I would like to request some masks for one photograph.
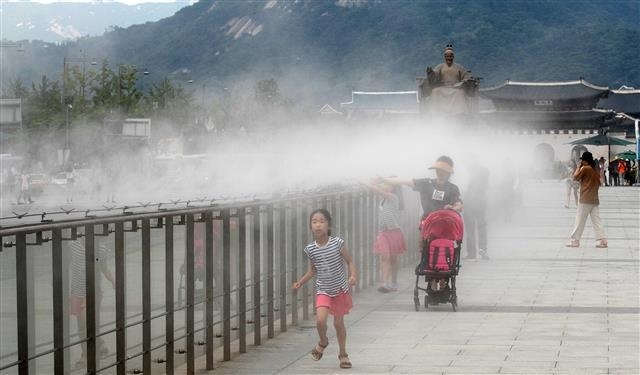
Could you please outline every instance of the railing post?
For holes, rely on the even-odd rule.
[[[165,370],[166,374],[170,375],[174,373],[174,306],[174,265],[173,220],[173,216],[164,216],[165,240],[165,308],[166,312],[165,323],[165,339],[166,343],[165,350]]]
[[[354,288],[355,292],[359,292],[362,286],[361,283],[362,277],[361,266],[362,268],[361,259],[361,255],[358,246],[359,246],[357,236],[357,212],[356,198],[353,192],[348,195],[348,207],[347,211],[348,219],[348,240],[347,245],[351,252],[358,272],[358,279]]]
[[[310,214],[310,210],[309,201],[305,199],[302,209],[302,247],[303,249],[309,239],[309,224],[307,221]],[[303,320],[308,320],[310,316],[309,305],[309,282],[303,285],[302,290],[303,294],[302,298],[303,312]],[[308,267],[308,260],[306,256],[302,256],[302,268],[301,273],[306,272]]]
[[[194,214],[186,214],[186,226],[185,230],[186,244],[185,250],[186,254],[186,262],[185,266],[186,270],[186,348],[187,374],[195,374],[195,353],[194,330],[194,264],[195,260],[194,253]]]
[[[299,270],[298,255],[299,250],[298,233],[299,218],[298,211],[298,201],[294,199],[291,203],[290,218],[289,222],[290,226],[289,240],[291,252],[290,264],[291,266],[291,284],[298,279],[298,268]],[[290,323],[293,325],[298,325],[298,296],[295,291],[291,290],[290,294],[292,318]]]
[[[16,287],[17,319],[18,349],[18,373],[21,375],[27,375],[30,373],[29,366],[29,347],[30,343],[29,326],[29,318],[28,313],[29,309],[28,288],[28,277],[33,275],[28,275],[26,236],[24,233],[16,234]]]
[[[85,271],[86,293],[86,333],[87,355],[87,373],[91,374],[95,374],[97,369],[96,336],[97,332],[96,311],[96,268],[95,270],[96,262],[95,242],[94,231],[94,225],[85,225]]]
[[[267,302],[267,338],[274,338],[274,260],[274,209],[273,204],[270,204],[267,209],[267,230],[266,263],[266,278],[267,286],[266,284]]]
[[[126,359],[127,355],[126,350],[126,271],[126,259],[124,237],[124,223],[120,221],[115,223],[115,267],[116,289],[116,349],[117,371],[118,375],[126,375]]]
[[[64,291],[64,281],[62,243],[62,230],[57,228],[52,230],[52,260],[53,314],[53,325],[54,347],[56,350],[54,354],[54,371],[56,375],[61,375],[65,373],[65,351],[63,348],[65,343],[64,334],[67,327],[64,317],[64,303],[65,298]]]
[[[230,217],[228,208],[221,211],[222,226],[223,252],[223,333],[223,360],[228,362],[231,358],[231,287],[231,278],[230,274],[231,266],[230,252],[231,254],[230,243]]]
[[[367,244],[367,240],[365,236],[366,212],[364,208],[364,197],[362,191],[357,194],[357,205],[358,223],[357,227],[359,247],[362,254],[362,284],[363,288],[367,288],[368,284],[369,277],[370,271],[369,265],[370,257],[370,252],[366,245]]]
[[[151,254],[150,231],[150,219],[143,219],[142,224],[141,243],[142,247],[141,251],[142,259],[142,317],[143,321],[142,332],[143,340],[142,344],[143,354],[143,374],[151,374]]]
[[[251,264],[252,268],[253,300],[254,310],[253,308],[254,340],[254,345],[259,346],[261,343],[261,270],[261,206],[257,206],[252,209],[253,215],[253,222],[252,226],[253,232],[253,252]]]
[[[279,295],[280,329],[281,332],[287,332],[287,310],[286,297],[290,288],[287,288],[287,266],[286,268],[287,252],[287,245],[286,228],[287,221],[286,220],[287,207],[285,202],[279,205],[279,234],[278,238],[279,250]]]
[[[214,367],[214,349],[215,345],[214,338],[213,316],[214,298],[214,289],[213,280],[214,276],[213,231],[213,214],[210,210],[205,213],[205,233],[204,237],[205,243],[206,271],[205,281],[206,307],[206,328],[205,332],[206,342],[206,369],[211,371]]]
[[[240,309],[238,321],[239,321],[239,353],[246,353],[246,252],[247,240],[246,212],[245,208],[238,210],[238,231],[239,235],[238,242],[239,249],[238,250],[238,305]]]

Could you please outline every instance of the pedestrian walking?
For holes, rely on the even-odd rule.
[[[489,170],[485,167],[479,164],[476,158],[470,160],[469,181],[465,195],[464,225],[466,232],[466,241],[467,255],[466,259],[471,260],[475,260],[478,249],[480,255],[483,260],[489,260],[488,252],[487,233],[487,196],[489,177]]]
[[[626,176],[627,168],[626,164],[624,160],[620,159],[618,162],[617,168],[619,183],[620,186],[625,186],[626,184]]]
[[[593,155],[588,151],[583,153],[580,159],[581,164],[574,174],[573,178],[580,183],[580,197],[573,230],[566,247],[580,247],[580,239],[583,233],[587,217],[590,215],[596,238],[596,248],[608,248],[608,243],[602,225],[599,213],[599,201],[598,192],[600,185],[600,177],[595,168],[596,161],[593,159]]]
[[[384,293],[393,292],[398,290],[397,277],[399,266],[399,257],[406,251],[406,244],[404,235],[399,224],[399,213],[401,206],[401,186],[394,187],[391,183],[384,183],[379,177],[368,184],[369,189],[382,197],[378,209],[378,231],[374,245],[374,254],[379,256],[380,260],[382,279],[382,284],[377,291]]]
[[[442,155],[428,168],[436,171],[436,179],[427,178],[406,180],[394,179],[383,179],[383,181],[396,185],[405,185],[412,188],[415,191],[419,192],[420,196],[421,205],[423,209],[423,215],[422,219],[426,218],[430,213],[437,210],[446,209],[454,210],[460,213],[463,207],[458,186],[450,182],[450,178],[453,173],[453,160],[448,156]],[[433,279],[431,288],[435,290],[443,287],[448,284],[448,279]]]
[[[86,319],[86,276],[85,271],[86,267],[85,246],[78,240],[70,241],[71,262],[70,266],[71,276],[69,301],[70,303],[69,313],[76,317],[78,333],[79,339],[85,339],[87,334]],[[110,251],[102,241],[97,247],[95,257],[96,271],[105,277],[115,289],[115,279],[113,274],[107,265],[107,261],[110,256]],[[101,277],[97,277],[95,285],[96,318],[99,327],[102,296]],[[77,369],[86,365],[86,343],[81,343],[81,357],[76,363]],[[108,350],[102,338],[97,338],[97,353],[101,356],[107,356]]]
[[[18,182],[19,184],[19,194],[17,200],[17,204],[28,204],[33,203],[31,196],[30,187],[29,174],[24,171],[20,174]]]
[[[570,160],[567,170],[566,187],[565,208],[570,208],[571,195],[573,195],[575,202],[576,208],[578,205],[578,196],[580,185],[580,183],[573,178],[575,171],[576,173],[577,165],[574,160]]]
[[[315,275],[316,279],[316,326],[319,337],[319,341],[311,353],[312,358],[317,361],[321,359],[325,350],[329,343],[327,335],[327,321],[329,313],[334,316],[334,325],[339,347],[339,368],[351,368],[352,364],[346,351],[346,328],[344,324],[344,315],[349,313],[352,306],[352,300],[349,287],[356,284],[356,267],[348,251],[344,240],[331,235],[332,220],[329,212],[324,209],[317,209],[310,214],[310,227],[314,240],[305,247],[304,251],[309,259],[309,267],[307,272],[297,281],[293,285],[294,290],[298,289]],[[348,269],[348,276],[345,270],[345,263]]]

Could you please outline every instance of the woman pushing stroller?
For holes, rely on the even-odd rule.
[[[419,192],[421,203],[423,210],[423,221],[431,213],[438,210],[447,209],[453,210],[459,213],[462,211],[463,205],[460,195],[460,191],[458,187],[449,181],[450,178],[453,173],[453,160],[448,156],[442,155],[428,168],[436,170],[436,179],[428,178],[406,180],[392,179],[383,179],[385,182],[396,185],[406,185]],[[435,291],[447,288],[448,282],[448,278],[430,279],[429,289]]]

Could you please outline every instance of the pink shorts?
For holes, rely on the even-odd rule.
[[[398,255],[404,253],[406,249],[406,245],[403,233],[400,229],[393,229],[379,232],[377,236],[376,240],[374,244],[374,254],[379,255],[384,255],[388,254],[393,255]]]
[[[70,307],[69,305],[69,312],[71,315],[80,316],[84,313],[86,306],[86,298],[77,296],[71,293],[69,296]],[[102,296],[100,292],[96,292],[96,301],[98,304]]]
[[[323,294],[316,294],[316,308],[323,307],[329,308],[330,314],[336,316],[340,316],[348,314],[350,310],[353,306],[352,299],[349,292],[343,292],[333,297]]]

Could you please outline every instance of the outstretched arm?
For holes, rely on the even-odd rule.
[[[302,277],[299,281],[294,282],[293,285],[293,289],[296,290],[300,288],[301,287],[316,274],[316,269],[314,265],[309,260],[308,266],[308,270]]]
[[[407,186],[413,189],[415,187],[415,183],[413,179],[408,179],[390,178],[380,177],[380,178],[383,182],[391,184],[396,186],[401,185]]]
[[[393,193],[389,191],[383,190],[380,186],[376,184],[376,182],[381,180],[376,179],[369,183],[366,183],[366,186],[372,191],[382,196],[387,199],[391,199],[393,195]]]

